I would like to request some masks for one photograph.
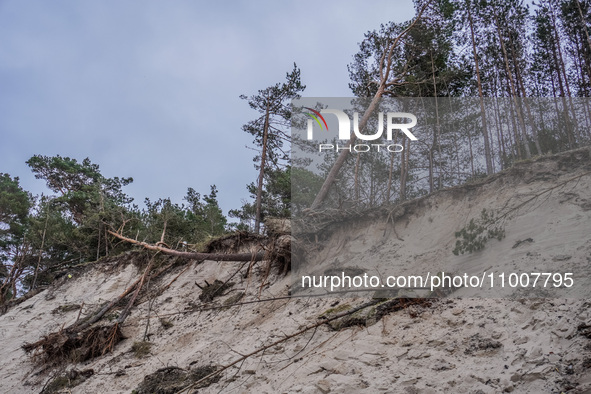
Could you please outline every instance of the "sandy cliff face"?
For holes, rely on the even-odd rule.
[[[350,212],[336,222],[327,221],[322,217],[312,219],[317,230],[309,245],[314,252],[308,259],[309,271],[318,275],[344,267],[362,268],[370,275],[418,275],[435,274],[439,272],[463,274],[480,277],[495,272],[515,273],[526,272],[572,272],[577,285],[570,288],[513,288],[507,285],[501,290],[498,274],[494,289],[463,289],[454,293],[456,297],[534,298],[541,297],[591,298],[591,271],[588,259],[591,243],[591,161],[588,148],[560,155],[517,164],[512,168],[478,182],[440,191],[428,196],[391,207],[381,207],[361,212]],[[471,220],[478,226],[502,230],[503,237],[488,239],[483,250],[473,253],[453,254],[456,242],[455,232],[466,227]],[[483,210],[495,220],[483,220]]]
[[[191,385],[187,392],[290,392],[315,393],[386,392],[414,393],[585,392],[591,390],[591,303],[589,299],[561,298],[508,299],[504,298],[451,298],[415,303],[406,301],[370,306],[347,320],[325,321],[372,301],[371,296],[356,298],[303,298],[287,297],[292,278],[267,270],[264,262],[253,265],[250,275],[244,275],[249,264],[229,262],[181,262],[166,275],[148,284],[122,328],[123,339],[112,352],[80,362],[57,365],[33,359],[20,348],[25,343],[32,343],[94,312],[105,302],[116,298],[142,274],[146,262],[137,253],[98,262],[61,280],[52,287],[9,309],[0,319],[0,391],[13,393],[56,392],[89,393],[174,392]],[[396,255],[396,261],[432,267],[450,261],[477,273],[494,262],[509,269],[515,264],[532,264],[535,259],[582,272],[591,264],[591,192],[591,161],[588,149],[519,165],[478,184],[441,192],[408,205],[395,216],[394,223],[370,216],[363,226],[333,226],[324,245],[325,257],[344,244],[343,239],[352,239],[369,250],[377,238],[382,243],[371,258],[386,261],[388,256]],[[456,231],[484,208],[502,208],[508,200],[517,201],[580,175],[579,179],[535,201],[537,208],[525,207],[505,223],[506,236],[502,241],[491,240],[482,251],[457,257],[452,254]],[[207,294],[207,284],[215,285],[215,280],[234,283],[216,294]],[[108,313],[100,324],[116,319],[125,306],[124,302]],[[276,342],[264,351],[245,356]],[[281,342],[298,331],[304,332]]]

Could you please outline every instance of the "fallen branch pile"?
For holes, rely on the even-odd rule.
[[[175,264],[176,260],[155,272],[151,272],[154,258],[152,257],[142,275],[120,295],[106,304],[96,313],[82,320],[78,320],[70,326],[45,336],[35,343],[26,343],[21,347],[28,353],[33,353],[33,359],[48,363],[59,363],[65,361],[81,362],[107,353],[113,350],[114,346],[124,338],[121,332],[121,327],[127,317],[148,277],[153,278],[160,276]],[[114,324],[93,326],[109,311],[133,292],[133,294],[122,313],[118,317]]]
[[[57,363],[64,361],[72,361],[79,362],[111,352],[118,342],[124,338],[121,332],[121,326],[129,315],[144,284],[168,271],[178,261],[175,259],[164,267],[153,272],[154,255],[148,264],[142,275],[120,295],[109,302],[92,315],[56,332],[48,334],[36,342],[23,344],[22,348],[28,353],[33,353],[33,359],[40,359],[44,362]],[[225,261],[250,262],[281,259],[284,269],[289,265],[289,237],[272,242],[265,252],[249,253],[203,253],[179,251],[157,245],[153,245],[126,237],[113,231],[108,232],[114,236],[124,241],[141,246],[146,249],[183,259]],[[130,298],[114,324],[96,325],[105,315],[109,311],[122,302],[126,298]]]

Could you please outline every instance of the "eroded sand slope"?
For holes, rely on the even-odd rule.
[[[591,389],[591,299],[462,299],[452,298],[410,307],[388,314],[372,326],[355,325],[337,331],[323,324],[226,369],[218,380],[198,392],[323,393],[382,392],[418,393],[587,392]],[[259,262],[246,279],[239,273],[232,278],[233,286],[207,304],[200,300],[200,287],[217,279],[225,281],[237,271],[239,263],[187,262],[148,287],[153,290],[171,284],[162,294],[144,293],[122,329],[126,338],[109,354],[80,363],[53,368],[33,363],[20,347],[76,321],[80,310],[63,307],[83,304],[81,317],[122,293],[143,272],[134,263],[133,254],[122,258],[106,260],[58,281],[54,286],[11,308],[0,319],[0,391],[14,393],[39,393],[56,374],[68,370],[87,371],[87,375],[66,393],[130,393],[139,387],[146,376],[158,371],[163,380],[183,370],[197,371],[207,366],[224,366],[261,347],[315,323],[322,318],[366,302],[371,296],[357,299],[291,298],[199,311],[199,308],[287,296],[291,278],[272,273],[263,284],[264,264]],[[527,209],[506,224],[506,238],[501,241],[492,240],[478,255],[453,256],[454,231],[483,208],[499,207],[512,195],[524,196],[590,170],[589,149],[576,156],[564,156],[523,164],[480,185],[441,192],[424,200],[395,221],[396,236],[389,236],[373,257],[397,256],[395,260],[434,266],[449,258],[475,271],[487,268],[493,260],[510,266],[528,258],[581,267],[591,266],[591,231],[584,233],[591,214],[591,181],[588,175],[569,187],[557,189],[543,201],[545,216],[531,214]],[[327,246],[340,244],[343,236],[366,243],[383,235],[386,224],[373,219],[364,227],[335,231]],[[142,355],[134,345],[146,338],[151,344]],[[535,240],[513,248],[515,242],[528,238]]]

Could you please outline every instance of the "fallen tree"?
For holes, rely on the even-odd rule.
[[[149,250],[158,251],[170,255],[186,259],[204,260],[223,261],[235,261],[239,262],[244,261],[259,261],[263,260],[265,256],[265,252],[251,253],[210,253],[190,252],[180,251],[156,245],[149,244],[145,242],[139,241],[126,237],[121,234],[108,230],[110,234],[124,241],[141,246]]]

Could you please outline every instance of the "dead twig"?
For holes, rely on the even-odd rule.
[[[308,326],[290,335],[255,350],[237,359],[229,364],[223,366],[217,370],[177,392],[179,394],[186,392],[196,386],[200,383],[212,377],[217,375],[231,367],[245,360],[250,357],[273,347],[290,339],[298,336],[308,331],[316,328],[322,325],[341,318],[355,313],[361,310],[381,302],[380,300],[371,300],[357,307],[329,318]]]
[[[135,291],[132,296],[128,304],[117,319],[117,324],[122,324],[125,320],[129,314],[142,287],[146,277],[150,271],[155,257],[154,255],[150,260],[150,261],[143,274],[140,278],[137,286]]]
[[[583,177],[591,174],[591,171],[589,171],[584,173],[568,179],[554,186],[544,190],[536,194],[532,197],[511,208],[505,212],[501,215],[497,217],[491,225],[494,224],[503,219],[513,212],[519,209],[538,198],[544,194],[550,192],[571,182],[575,180],[578,180]]]

